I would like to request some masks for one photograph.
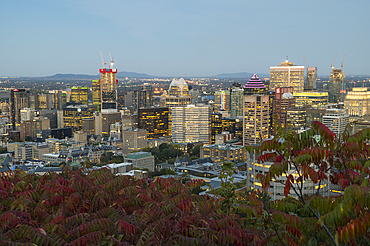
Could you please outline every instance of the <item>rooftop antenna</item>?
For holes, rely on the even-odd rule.
[[[109,54],[110,58],[110,69],[113,69],[114,61],[111,56],[110,50],[108,49]]]
[[[102,56],[101,52],[99,50],[102,61],[103,67],[105,69],[106,62],[105,61]]]
[[[343,66],[345,55],[343,56],[343,60],[341,64],[341,68],[343,71]]]
[[[288,62],[288,54],[286,57],[286,62]]]
[[[331,66],[332,70],[333,69],[338,55],[338,52],[337,54],[333,64]]]

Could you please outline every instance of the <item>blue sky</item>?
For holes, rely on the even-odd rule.
[[[328,75],[336,54],[339,53],[335,68],[339,67],[345,54],[344,69],[347,75],[359,75],[370,74],[370,0],[352,1],[315,0],[311,1],[254,1],[240,0],[236,1],[200,0],[137,0],[133,1],[115,0],[107,1],[85,0],[2,0],[0,11],[0,76],[46,76],[60,73],[97,74],[102,62],[98,51],[103,53],[104,59],[109,61],[108,48],[115,60],[115,67],[120,71],[138,72],[161,76],[209,76],[223,73],[246,72],[269,73],[269,67],[280,64],[287,55],[294,64],[304,65],[303,55],[310,66],[317,66],[319,75]]]

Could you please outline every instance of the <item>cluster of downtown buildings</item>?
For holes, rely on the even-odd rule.
[[[269,164],[257,164],[258,157],[247,153],[243,146],[259,145],[261,141],[274,137],[275,131],[273,124],[274,119],[283,126],[288,126],[297,132],[307,129],[314,120],[321,121],[337,134],[343,131],[348,122],[357,120],[356,130],[366,127],[370,104],[370,92],[365,88],[355,88],[347,93],[344,69],[332,69],[327,90],[317,91],[317,67],[297,66],[287,60],[280,65],[270,68],[270,77],[268,82],[262,80],[255,74],[243,85],[235,82],[228,90],[216,91],[212,98],[201,98],[202,91],[193,90],[186,79],[173,79],[168,88],[156,100],[151,84],[143,84],[140,90],[122,93],[117,91],[117,70],[112,67],[100,69],[100,80],[92,80],[92,87],[73,87],[68,90],[56,90],[45,93],[31,93],[26,89],[14,89],[10,90],[8,103],[3,104],[0,120],[0,133],[2,137],[2,146],[7,145],[13,162],[40,161],[50,165],[65,162],[77,163],[88,159],[93,163],[98,163],[103,153],[108,151],[118,155],[125,155],[125,164],[117,166],[121,168],[133,163],[133,167],[155,170],[154,157],[148,152],[130,153],[148,147],[158,147],[161,143],[176,144],[185,151],[189,143],[202,146],[199,161],[181,160],[177,159],[174,164],[163,163],[157,164],[157,168],[169,168],[182,173],[201,173],[205,178],[218,175],[222,161],[236,162],[244,168],[237,180],[245,179],[248,187],[252,189],[260,189],[261,185],[254,177],[259,173],[268,172]],[[283,187],[277,184],[269,190],[274,199],[283,197]],[[327,184],[322,184],[323,193],[328,195],[339,191]],[[318,187],[307,182],[307,193],[314,193]],[[7,142],[11,139],[24,141]]]

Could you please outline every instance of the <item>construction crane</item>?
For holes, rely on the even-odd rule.
[[[303,56],[306,67],[308,70],[308,65],[307,64],[304,56]]]
[[[345,56],[344,54],[343,59],[341,66],[342,71],[343,69],[343,65]]]
[[[114,62],[111,56],[110,50],[108,49],[109,54],[110,58],[110,67],[108,68],[113,69]]]
[[[105,69],[106,62],[105,61],[102,56],[102,54],[99,50],[102,61],[103,67]]]
[[[338,55],[338,52],[337,54],[333,64],[331,66],[332,70],[333,69]]]

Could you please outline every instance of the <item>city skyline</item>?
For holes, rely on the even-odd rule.
[[[355,2],[343,1],[330,2],[312,1],[306,5],[293,1],[278,2],[272,1],[255,2],[233,1],[229,2],[217,1],[192,1],[180,2],[158,1],[110,1],[106,8],[102,8],[102,3],[97,1],[57,1],[35,0],[31,1],[17,0],[3,3],[0,15],[3,22],[2,37],[0,68],[0,76],[29,76],[40,77],[58,74],[98,74],[98,69],[102,67],[99,50],[108,64],[110,60],[107,49],[110,49],[118,71],[136,72],[157,76],[178,76],[182,74],[192,77],[205,77],[225,73],[235,73],[244,72],[262,74],[268,74],[271,66],[279,65],[288,56],[290,61],[297,65],[306,65],[303,59],[304,55],[308,65],[318,67],[318,76],[329,76],[336,54],[339,53],[335,66],[339,68],[345,54],[344,69],[347,75],[369,75],[370,50],[366,49],[370,39],[369,24],[370,18],[366,12],[370,5],[369,1],[359,1]]]

